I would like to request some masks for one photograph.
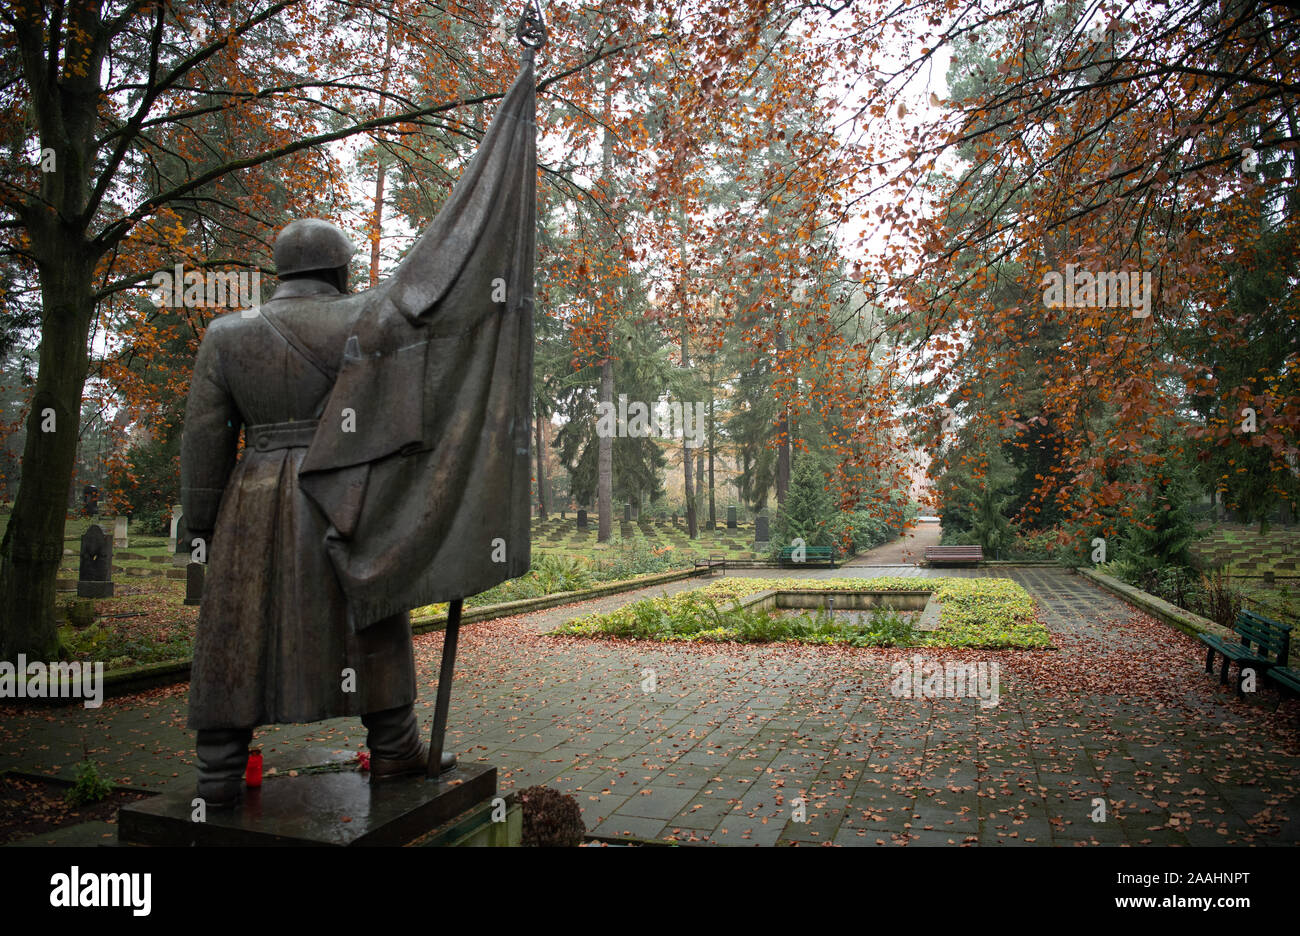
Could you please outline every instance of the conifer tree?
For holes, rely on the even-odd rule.
[[[832,546],[831,522],[836,512],[831,496],[827,491],[824,473],[813,457],[805,454],[797,459],[785,502],[776,513],[773,534],[773,543],[776,548],[790,545],[795,538],[803,539],[805,546]]]

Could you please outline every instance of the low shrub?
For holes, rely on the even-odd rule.
[[[78,766],[74,784],[67,793],[67,801],[74,806],[80,806],[103,800],[113,791],[112,785],[102,780],[93,762],[84,759]]]
[[[693,560],[687,555],[678,556],[671,547],[652,548],[644,539],[632,538],[628,540],[616,540],[613,549],[603,553],[599,559],[594,560],[593,575],[597,581],[615,581],[692,566]]]
[[[1102,566],[1101,571],[1171,604],[1230,628],[1245,603],[1245,596],[1241,588],[1232,581],[1229,573],[1222,568],[1202,572],[1182,566],[1145,567],[1140,563],[1125,557]]]
[[[531,786],[521,791],[518,795],[522,813],[522,826],[521,845],[525,847],[574,847],[581,846],[586,829],[581,817],[581,807],[574,797],[545,786]]]

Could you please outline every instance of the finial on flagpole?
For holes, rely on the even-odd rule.
[[[516,32],[516,37],[520,43],[533,53],[545,45],[548,35],[539,0],[526,0],[525,6],[520,18]]]

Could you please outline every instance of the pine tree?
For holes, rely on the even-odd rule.
[[[981,546],[987,557],[999,558],[1013,544],[1014,530],[1006,515],[1009,498],[1003,494],[1001,485],[996,485],[991,478],[986,478],[984,486],[977,496],[970,538]]]
[[[785,503],[776,513],[773,532],[773,547],[788,546],[795,537],[803,539],[805,546],[832,546],[831,522],[836,512],[831,496],[825,489],[825,476],[814,458],[805,454],[797,460]]]
[[[1163,475],[1157,482],[1147,502],[1144,523],[1134,526],[1124,550],[1125,557],[1141,569],[1148,570],[1171,566],[1190,567],[1192,562],[1190,547],[1196,536],[1195,525],[1189,510],[1190,500],[1186,483],[1181,474]]]

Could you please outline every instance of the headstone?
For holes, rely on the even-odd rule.
[[[627,523],[632,521],[632,508],[630,503],[624,504],[623,522]]]
[[[183,514],[182,505],[172,505],[171,518],[169,537],[169,548],[173,553],[175,552],[178,538],[178,526]]]
[[[127,548],[128,544],[128,519],[123,516],[119,516],[114,519],[113,547]]]
[[[729,505],[727,509],[727,529],[732,530],[737,529],[737,508],[733,505]]]
[[[760,543],[766,543],[770,540],[769,527],[769,518],[765,515],[761,515],[755,518],[755,542]]]
[[[205,565],[197,562],[190,562],[186,568],[186,595],[183,604],[196,606],[200,604],[203,589]]]
[[[175,568],[184,569],[190,561],[190,555],[192,548],[188,529],[183,513],[176,525],[177,538],[173,548],[173,554],[172,563]]]
[[[561,520],[563,520],[567,519],[565,511],[562,507],[560,514]]]
[[[81,546],[77,596],[87,598],[104,598],[113,596],[113,584],[111,579],[113,543],[99,525],[91,525],[81,539]]]
[[[84,485],[82,496],[83,504],[83,514],[87,516],[97,516],[98,510],[99,489],[93,485]]]
[[[577,513],[577,530],[584,530],[588,529],[588,516],[585,509],[579,509]]]

